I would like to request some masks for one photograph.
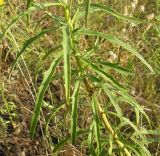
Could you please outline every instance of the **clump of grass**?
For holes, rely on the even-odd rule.
[[[45,15],[51,18],[54,22],[54,27],[46,30],[42,30],[37,34],[29,38],[25,43],[17,55],[12,67],[11,72],[24,52],[36,41],[46,34],[57,31],[60,32],[61,38],[59,45],[60,50],[54,56],[52,62],[49,67],[44,73],[43,80],[38,90],[35,103],[35,107],[32,118],[30,128],[30,134],[33,139],[34,137],[38,121],[40,118],[42,108],[45,103],[44,96],[51,82],[58,78],[54,75],[59,75],[59,78],[64,81],[64,90],[65,99],[64,103],[65,107],[64,118],[64,122],[68,120],[70,123],[70,128],[68,129],[69,135],[60,142],[58,144],[53,150],[54,153],[61,148],[66,142],[70,142],[74,145],[81,144],[87,142],[90,155],[103,155],[107,153],[109,155],[124,155],[131,156],[132,154],[137,155],[151,155],[151,154],[147,147],[151,142],[147,139],[147,134],[158,134],[154,131],[148,131],[143,124],[144,119],[146,122],[148,127],[150,128],[150,120],[149,118],[143,109],[129,93],[129,88],[123,83],[117,80],[113,72],[118,73],[123,77],[132,74],[131,69],[123,67],[117,63],[110,62],[104,58],[100,61],[94,56],[98,55],[98,49],[101,49],[102,42],[109,42],[126,50],[130,53],[135,56],[153,73],[155,73],[153,69],[137,51],[137,49],[126,43],[118,37],[91,29],[89,26],[89,22],[90,14],[95,13],[99,11],[112,15],[113,17],[126,22],[132,22],[138,24],[147,22],[132,17],[128,17],[123,15],[112,8],[98,3],[93,3],[89,0],[85,2],[67,1],[61,1],[40,3],[27,0],[27,9],[15,18],[12,21],[0,37],[1,40],[8,32],[20,19],[22,20],[27,16],[27,22],[31,28],[31,15],[38,11],[43,11]],[[79,111],[81,102],[84,108],[89,106],[92,111],[92,116],[90,121],[87,126],[83,129],[79,127],[79,120],[80,116]],[[50,118],[46,118],[45,123],[46,127],[44,128],[47,130],[52,117],[56,116],[56,113],[61,111],[62,104],[54,109],[49,104],[50,113],[51,111]],[[127,118],[124,112],[124,107],[132,108],[133,112],[135,115],[134,119]],[[56,15],[48,10],[53,7],[59,8],[63,11],[63,15]],[[89,43],[89,38],[94,44],[85,48],[81,46],[81,41],[84,40]],[[78,138],[80,135],[85,136],[80,144]],[[57,70],[60,65],[64,67],[60,70]],[[66,122],[63,127],[68,127]],[[51,54],[47,54],[45,58]]]

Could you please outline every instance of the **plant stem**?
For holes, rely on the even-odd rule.
[[[103,122],[106,128],[107,130],[108,128],[108,130],[112,135],[113,137],[116,141],[117,145],[121,148],[123,148],[124,151],[127,156],[131,156],[131,154],[125,146],[119,139],[116,133],[115,133],[108,120],[105,113],[99,103],[98,104],[98,109]]]

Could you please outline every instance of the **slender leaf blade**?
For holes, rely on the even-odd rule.
[[[121,120],[122,122],[122,118],[123,116],[122,111],[118,104],[118,101],[117,103],[116,99],[110,90],[105,86],[103,86],[103,89],[108,96],[116,111],[118,115],[118,116]]]
[[[54,29],[50,29],[44,30],[32,37],[26,41],[25,42],[22,48],[18,54],[17,54],[16,58],[13,63],[11,70],[12,71],[16,64],[21,55],[24,53],[27,48],[37,40],[43,36],[44,35],[55,30],[57,30],[57,28],[52,28]]]
[[[89,66],[98,74],[102,77],[105,79],[103,80],[109,81],[116,87],[120,89],[121,90],[125,90],[124,86],[123,86],[110,75],[104,71],[98,68],[96,65],[85,59],[82,59],[87,63],[88,63]]]
[[[146,22],[147,21],[140,20],[133,17],[126,16],[120,13],[112,8],[108,6],[106,6],[101,4],[91,3],[90,6],[90,8],[98,11],[99,10],[100,10],[112,15],[113,16],[119,19],[126,21],[137,23],[137,24]]]
[[[65,86],[66,102],[67,107],[71,106],[70,105],[70,90],[71,86],[70,88],[71,84],[71,61],[70,63],[71,59],[70,61],[71,57],[70,59],[71,53],[71,39],[70,41],[71,36],[70,31],[68,26],[64,26],[62,29],[63,33],[63,49],[64,55],[63,53],[64,57],[64,72]]]
[[[43,102],[44,95],[47,89],[52,78],[54,72],[56,68],[56,67],[58,64],[62,57],[62,55],[58,56],[54,59],[49,68],[44,74],[43,80],[39,88],[36,100],[36,102],[32,118],[30,126],[30,134],[33,139],[35,132],[35,131],[37,124],[40,114],[41,107]]]
[[[88,19],[90,6],[90,0],[87,0],[86,5],[86,16],[85,14],[86,22],[86,28],[88,24]]]
[[[93,96],[92,99],[92,105],[93,115],[94,123],[93,121],[94,125],[94,132],[96,140],[97,145],[98,155],[100,154],[102,149],[101,144],[100,133],[99,120],[98,113],[97,102],[98,102],[96,98],[96,97]]]
[[[127,74],[125,75],[132,74],[132,71],[128,69],[124,68],[120,66],[116,63],[112,63],[105,61],[106,62],[102,61],[101,61],[96,62],[110,69],[113,69],[122,74]]]
[[[143,109],[133,97],[132,97],[127,93],[123,92],[119,92],[119,93],[122,97],[119,98],[119,101],[123,101],[128,103],[129,104],[134,108],[137,108],[145,117],[149,124],[150,124],[150,121],[148,116]]]
[[[79,95],[78,97],[79,93],[79,90],[81,82],[79,80],[75,83],[75,87],[72,97],[72,106],[71,121],[71,134],[72,144],[75,144],[76,140],[76,133],[77,125],[78,111],[78,101]]]
[[[112,43],[122,46],[123,48],[127,50],[131,53],[135,55],[139,60],[141,60],[142,63],[146,65],[151,72],[154,73],[154,71],[152,67],[148,64],[142,56],[142,55],[139,54],[136,49],[132,47],[128,44],[126,43],[114,36],[110,35],[100,32],[88,30],[82,30],[81,33],[85,35],[92,36],[101,37]]]
[[[52,111],[48,118],[46,119],[45,124],[45,132],[49,131],[48,130],[48,127],[51,120],[56,113],[59,112],[60,109],[64,108],[64,104],[61,105],[56,108],[52,109]]]
[[[94,156],[96,156],[95,149],[94,151],[93,144],[93,134],[94,120],[90,125],[90,130],[88,136],[88,141],[89,149],[90,153]]]

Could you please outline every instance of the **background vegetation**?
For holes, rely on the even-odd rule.
[[[160,105],[160,49],[159,45],[160,31],[159,23],[160,17],[160,0],[136,0],[116,0],[108,1],[102,0],[72,1],[30,0],[26,1],[18,0],[6,0],[4,5],[0,7],[0,113],[0,155],[7,155],[74,155],[139,155],[143,156],[147,155],[160,155],[159,141],[160,119],[159,113]]]

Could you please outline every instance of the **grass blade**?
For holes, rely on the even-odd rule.
[[[79,96],[80,81],[77,81],[75,85],[74,91],[72,97],[72,107],[71,122],[71,134],[72,144],[75,144],[76,140],[76,133],[77,125],[78,111],[78,97],[79,99],[78,94]]]
[[[107,40],[112,43],[122,46],[123,48],[127,50],[133,54],[140,60],[142,60],[140,61],[144,63],[142,64],[145,64],[152,73],[154,73],[154,70],[153,69],[144,59],[137,51],[136,49],[132,47],[128,44],[119,39],[118,38],[111,35],[106,34],[101,32],[92,31],[88,30],[82,30],[81,33],[85,35],[92,36],[101,37]]]
[[[54,72],[56,68],[56,67],[61,59],[62,57],[62,55],[61,55],[57,57],[53,60],[53,61],[49,68],[44,74],[43,80],[39,88],[36,100],[35,108],[33,114],[30,126],[30,134],[33,139],[34,135],[37,124],[40,114],[40,112],[44,96],[45,93],[47,89],[52,78]]]
[[[64,59],[64,72],[65,86],[66,102],[66,106],[69,107],[70,107],[70,89],[71,87],[70,88],[71,84],[71,64],[70,60],[71,50],[71,44],[70,46],[71,40],[70,41],[71,36],[70,31],[68,27],[69,26],[64,26],[62,30],[63,30],[63,43]]]

